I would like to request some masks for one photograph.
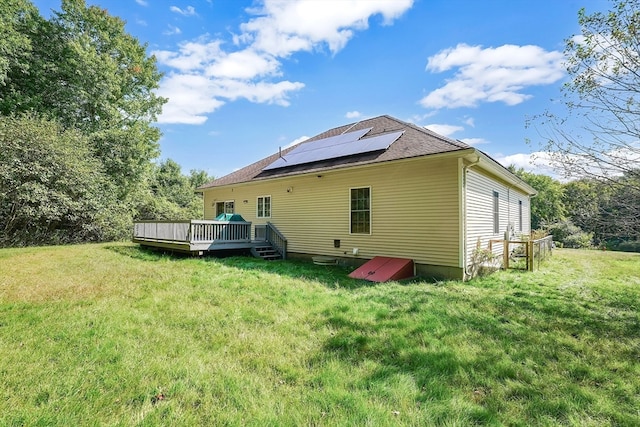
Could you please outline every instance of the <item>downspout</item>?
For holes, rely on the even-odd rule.
[[[463,178],[462,187],[462,215],[463,221],[462,234],[463,256],[463,263],[464,279],[471,276],[468,270],[467,256],[468,258],[467,249],[467,173],[469,169],[479,164],[480,162],[480,158],[478,155],[475,161],[467,165],[462,167],[462,180]]]

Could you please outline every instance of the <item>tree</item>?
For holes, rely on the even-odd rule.
[[[540,229],[554,222],[565,219],[566,209],[563,201],[564,191],[562,183],[546,175],[538,174],[527,172],[523,169],[516,169],[512,164],[508,169],[515,174],[532,187],[537,190],[538,194],[531,199],[531,223],[532,229]]]
[[[640,188],[631,183],[616,180],[620,175],[633,172],[640,160],[640,71],[640,0],[618,0],[607,13],[597,12],[590,15],[583,9],[579,10],[578,20],[582,33],[567,40],[565,51],[569,81],[563,86],[564,104],[567,108],[567,115],[563,117],[548,112],[537,118],[544,129],[544,147],[551,155],[554,166],[566,176],[572,178],[592,177],[615,185],[631,185],[630,190],[638,192]]]
[[[583,178],[583,179],[571,181],[564,185],[564,190],[563,201],[566,207],[567,215],[572,222],[581,229],[592,232],[598,243],[607,234],[606,229],[609,226],[603,222],[602,214],[611,197],[611,190],[609,186],[603,185],[600,181],[595,179]]]
[[[550,156],[553,167],[567,178],[574,179],[585,178],[595,180],[600,192],[610,198],[600,201],[596,237],[607,239],[628,239],[638,236],[640,227],[640,181],[637,168],[640,161],[640,71],[640,0],[616,0],[609,11],[589,14],[583,9],[577,14],[582,33],[567,40],[565,50],[569,80],[563,87],[563,101],[567,110],[565,115],[547,112],[530,122],[537,123],[542,127],[543,148]]]
[[[30,39],[31,49],[26,60],[28,67],[15,66],[8,69],[6,85],[0,88],[0,112],[6,115],[27,111],[34,111],[54,118],[66,128],[79,130],[89,138],[93,154],[102,163],[104,171],[114,183],[119,199],[126,202],[132,198],[150,167],[150,161],[158,156],[159,130],[152,125],[165,101],[153,92],[158,87],[161,76],[157,69],[154,57],[146,56],[146,46],[125,31],[123,21],[108,14],[106,10],[93,6],[87,7],[84,0],[62,0],[62,11],[56,12],[49,21],[34,13],[18,23],[22,36]]]
[[[30,40],[27,35],[22,32],[25,22],[30,20],[32,15],[38,14],[35,7],[26,0],[5,0],[0,3],[0,86],[5,85],[8,71],[14,69],[23,72],[27,70],[25,58],[31,50],[31,45]]]
[[[0,117],[0,246],[69,243],[73,242],[111,240],[124,237],[130,228],[130,214],[118,206],[113,186],[102,171],[101,163],[92,156],[88,139],[78,131],[65,129],[57,122],[32,115],[16,117]]]
[[[192,187],[195,189],[199,188],[201,186],[214,180],[214,176],[209,176],[207,172],[203,170],[192,169],[190,172],[189,179]]]
[[[148,187],[149,189],[138,205],[137,219],[152,219],[173,220],[196,219],[203,218],[202,195],[197,193],[194,189],[211,180],[204,171],[191,170],[189,177],[182,174],[180,165],[171,159],[167,159],[153,168]]]

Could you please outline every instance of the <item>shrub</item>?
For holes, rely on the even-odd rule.
[[[553,240],[560,243],[562,247],[571,248],[590,248],[593,244],[593,233],[587,233],[574,224],[569,220],[564,220],[551,224],[548,228],[548,232],[553,236]]]
[[[471,276],[474,277],[478,276],[481,277],[486,276],[498,270],[501,266],[501,259],[488,249],[477,248],[473,251],[471,263]]]
[[[640,241],[626,241],[628,242],[623,242],[617,245],[614,249],[617,250],[627,252],[636,252],[640,253]]]

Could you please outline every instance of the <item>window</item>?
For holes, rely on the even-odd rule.
[[[500,232],[499,211],[499,193],[495,191],[493,193],[493,230],[494,234],[498,234]]]
[[[215,205],[215,217],[216,217],[222,214],[231,214],[235,213],[234,206],[234,201],[232,200],[230,201],[216,202]]]
[[[261,196],[257,198],[257,218],[271,218],[271,196]]]
[[[370,210],[371,202],[370,187],[364,188],[354,188],[350,190],[350,233],[357,233],[370,234]]]
[[[523,203],[521,199],[519,202],[519,231],[522,232],[523,230]]]

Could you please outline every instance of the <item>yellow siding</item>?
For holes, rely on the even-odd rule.
[[[416,263],[456,267],[460,266],[460,243],[458,163],[456,158],[423,158],[356,168],[323,172],[320,178],[315,174],[210,189],[204,192],[205,219],[214,218],[216,201],[235,200],[235,211],[255,225],[270,221],[287,237],[289,252],[337,256],[353,256],[353,248],[359,248],[357,258],[371,258],[375,256],[411,257]],[[371,187],[371,235],[350,234],[350,188]],[[267,219],[256,218],[256,197],[270,194],[272,202],[272,217]],[[339,249],[334,248],[334,239],[341,240]]]

